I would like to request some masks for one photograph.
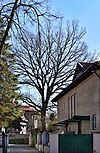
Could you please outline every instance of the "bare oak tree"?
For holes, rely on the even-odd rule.
[[[41,98],[41,104],[35,103],[36,102],[29,98],[31,97],[26,97],[24,98],[24,102],[26,102],[33,106],[37,110],[41,112],[42,129],[45,129],[45,123],[46,111],[49,106],[50,108],[50,101],[52,97],[56,93],[62,90],[67,86],[68,82],[72,75],[73,75],[76,63],[80,60],[82,60],[86,59],[88,53],[87,52],[87,46],[85,42],[83,40],[83,36],[85,35],[86,31],[85,29],[79,29],[78,21],[75,20],[70,23],[68,21],[67,24],[65,31],[63,28],[62,24],[59,24],[55,26],[53,26],[53,22],[51,21],[46,22],[44,26],[40,26],[39,28],[39,32],[36,33],[38,34],[33,34],[29,32],[25,32],[27,33],[20,38],[22,39],[17,40],[16,52],[17,58],[17,67],[18,73],[20,73],[21,74],[23,79],[21,81],[22,84],[28,85],[36,89]]]
[[[39,23],[39,18],[45,17],[43,18],[49,18],[47,17],[51,15],[50,14],[48,10],[48,7],[46,7],[47,3],[48,0],[16,0],[11,0],[7,1],[5,0],[1,0],[0,5],[0,19],[1,17],[4,21],[6,26],[5,28],[5,32],[0,43],[0,55],[1,55],[3,47],[7,38],[10,32],[10,35],[14,34],[13,36],[18,34],[19,32],[22,33],[24,32],[24,28],[28,28],[33,27],[38,23]]]

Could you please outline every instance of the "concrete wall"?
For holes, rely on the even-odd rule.
[[[50,153],[58,153],[58,134],[50,134],[49,137],[50,149]]]
[[[90,122],[88,121],[82,121],[82,134],[86,134],[89,133],[90,134],[91,133],[90,128]]]
[[[93,150],[94,152],[92,153],[100,153],[100,134],[93,134]]]
[[[78,132],[78,123],[77,122],[73,122],[69,124],[69,129],[67,130],[71,131],[75,131],[75,134],[79,133]]]

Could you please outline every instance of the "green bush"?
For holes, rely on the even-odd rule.
[[[31,147],[35,147],[36,143],[36,133],[35,133],[33,134],[32,135],[32,142]]]
[[[29,144],[29,139],[27,138],[22,138],[18,139],[16,138],[14,139],[9,139],[9,143],[12,144]]]

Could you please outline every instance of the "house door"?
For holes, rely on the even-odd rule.
[[[78,123],[78,134],[81,134],[82,132],[82,122],[80,120]]]

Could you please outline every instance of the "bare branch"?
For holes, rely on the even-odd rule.
[[[41,106],[40,106],[33,102],[31,98],[27,97],[24,97],[23,100],[23,102],[27,104],[32,107],[39,112],[41,112]]]
[[[17,35],[17,31],[19,34],[19,26],[20,28],[20,32],[22,32],[23,27],[29,26],[29,25],[34,28],[34,25],[36,25],[38,32],[38,36],[39,41],[38,41],[41,45],[40,32],[40,28],[39,30],[40,25],[40,21],[39,21],[42,17],[47,20],[48,20],[48,17],[52,16],[53,18],[53,15],[48,12],[50,11],[47,11],[47,6],[46,8],[47,2],[47,0],[40,0],[39,2],[31,0],[23,1],[17,0],[13,0],[13,2],[7,2],[5,4],[5,0],[3,1],[4,5],[1,5],[0,12],[0,17],[5,20],[6,25],[5,32],[2,39],[0,43],[0,56],[3,48],[4,43],[5,45],[5,40],[6,40],[9,34],[9,32],[12,32],[12,29]],[[43,8],[45,9],[42,9]]]
[[[64,89],[68,84],[69,79],[71,78],[74,72],[75,66],[77,62],[87,56],[87,47],[86,43],[82,40],[82,38],[86,32],[85,29],[79,30],[78,23],[78,21],[74,20],[76,21],[72,21],[72,25],[68,24],[66,30],[63,30],[62,25],[61,23],[55,30],[55,28],[50,25],[52,25],[51,21],[46,22],[45,27],[45,28],[38,23],[39,29],[40,32],[35,33],[37,34],[33,34],[31,33],[26,31],[25,35],[22,35],[21,39],[17,39],[18,45],[16,51],[17,57],[17,61],[18,73],[20,73],[23,75],[23,79],[22,83],[25,84],[30,85],[38,91],[41,96],[41,111],[44,107],[45,111],[49,104],[52,95]],[[41,39],[39,43],[39,38]]]

